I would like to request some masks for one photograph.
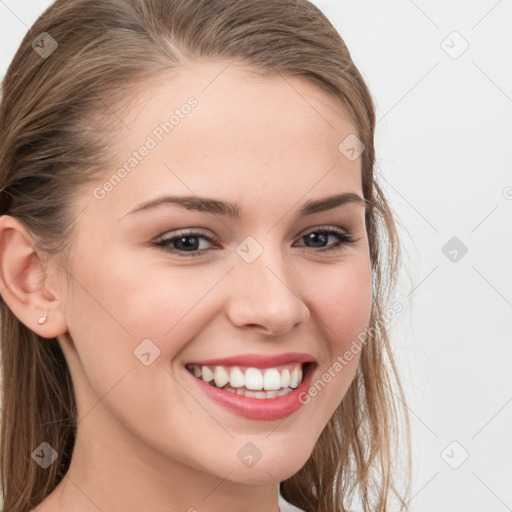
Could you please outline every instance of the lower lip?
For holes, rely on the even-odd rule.
[[[309,367],[299,386],[292,391],[283,396],[272,398],[267,398],[261,399],[239,395],[215,387],[194,376],[192,373],[185,369],[186,373],[194,380],[202,391],[211,399],[218,404],[238,415],[250,419],[268,421],[281,419],[291,414],[299,409],[303,404],[298,398],[307,393],[312,377],[315,364],[309,362]]]

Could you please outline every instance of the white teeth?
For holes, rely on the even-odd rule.
[[[269,368],[261,369],[254,367],[243,367],[235,366],[231,367],[218,365],[212,366],[189,364],[187,366],[188,370],[196,377],[219,388],[223,388],[231,392],[235,392],[240,395],[251,396],[258,398],[281,396],[298,387],[302,380],[303,375],[301,363],[289,363],[276,368]],[[260,394],[252,392],[263,392],[264,396]]]
[[[281,377],[278,370],[274,368],[265,371],[265,374],[263,380],[263,388],[266,390],[277,390],[281,388]]]
[[[244,387],[234,388],[228,384],[223,390],[235,394],[242,396],[253,398],[262,399],[273,398],[286,395],[294,390],[289,387],[284,389],[267,391],[263,390],[258,391],[248,390]]]
[[[285,388],[289,387],[290,381],[290,373],[288,369],[284,369],[282,373],[281,374],[281,383],[280,381],[281,388]]]
[[[260,370],[256,368],[248,367],[245,373],[245,388],[252,390],[261,390],[263,387],[263,376]]]
[[[241,370],[237,367],[233,367],[230,372],[230,378],[229,380],[230,384],[233,388],[237,388],[241,387],[245,385],[245,380],[244,375]]]
[[[216,366],[213,374],[215,382],[215,385],[220,388],[222,387],[229,382],[229,378],[228,374],[224,368],[220,366]]]
[[[298,385],[302,377],[302,373],[301,368],[296,367],[292,370],[290,380],[290,384],[289,384],[291,388],[296,388]]]
[[[202,366],[201,369],[201,376],[202,380],[206,382],[211,382],[209,381],[213,380],[213,374],[210,369],[206,366]]]

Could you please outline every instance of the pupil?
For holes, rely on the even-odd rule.
[[[184,236],[175,241],[174,245],[176,249],[179,249],[187,251],[187,250],[192,251],[197,250],[197,247],[199,238],[195,236]],[[193,242],[191,243],[186,243],[186,240],[193,240]],[[181,247],[178,246],[181,244]]]
[[[311,233],[305,237],[311,242],[313,242],[313,247],[317,247],[321,246],[326,243],[328,238],[328,234],[324,233]]]

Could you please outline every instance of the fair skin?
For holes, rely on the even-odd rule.
[[[357,370],[357,355],[309,403],[282,419],[269,421],[244,418],[220,406],[192,384],[185,362],[247,354],[276,354],[305,351],[317,361],[312,382],[317,381],[369,323],[371,304],[371,271],[363,205],[350,203],[302,217],[296,217],[305,202],[347,192],[362,196],[361,159],[350,161],[337,149],[341,141],[356,130],[336,101],[316,86],[300,78],[251,77],[233,65],[222,71],[227,63],[199,63],[140,88],[138,101],[124,115],[116,140],[123,163],[144,142],[153,129],[193,95],[199,104],[101,201],[92,192],[117,170],[110,168],[103,181],[87,187],[76,204],[78,235],[72,250],[68,290],[62,270],[50,258],[45,269],[33,250],[33,239],[20,223],[10,216],[0,217],[0,269],[2,296],[19,319],[44,338],[57,337],[68,362],[77,394],[78,436],[69,471],[57,488],[35,510],[42,512],[84,511],[221,512],[278,512],[278,483],[294,475],[306,463],[320,434],[344,396]],[[239,203],[241,218],[194,211],[170,204],[128,215],[139,204],[164,194],[201,196]],[[171,252],[151,244],[178,235],[183,228],[209,237],[199,243],[199,255],[191,258],[180,245]],[[302,237],[324,226],[350,232],[355,240],[323,254],[319,249],[340,244],[331,234],[323,245],[310,243]],[[132,351],[147,337],[160,349],[160,356],[146,367]],[[234,250],[249,235],[264,249],[250,265]],[[251,468],[241,463],[236,453],[249,442],[263,455]],[[48,322],[38,326],[37,319],[47,312]]]

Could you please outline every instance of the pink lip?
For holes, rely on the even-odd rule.
[[[276,355],[244,354],[242,355],[219,359],[214,359],[199,361],[190,361],[184,365],[191,364],[213,366],[217,365],[232,366],[245,366],[263,368],[275,367],[283,364],[297,362],[315,362],[316,360],[308,354],[304,353],[294,353],[293,352]]]
[[[186,373],[199,387],[208,397],[221,406],[238,415],[253,420],[258,420],[269,421],[283,418],[298,410],[304,403],[299,399],[306,395],[311,383],[316,364],[309,364],[306,372],[299,386],[287,394],[279,397],[262,399],[247,397],[226,391],[213,386],[196,377],[187,370]]]

